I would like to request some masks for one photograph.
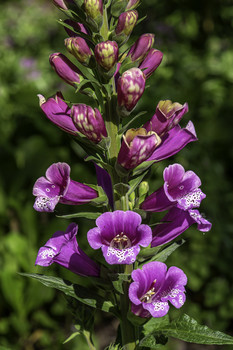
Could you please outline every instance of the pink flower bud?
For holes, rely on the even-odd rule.
[[[118,156],[117,162],[124,168],[129,170],[134,168],[150,157],[157,146],[160,144],[161,140],[159,136],[154,132],[147,132],[143,127],[138,129],[129,129],[123,137],[122,144]]]
[[[80,32],[88,35],[88,32],[83,24],[81,23],[76,22],[70,19],[67,19],[63,22],[70,26],[75,30],[73,31],[65,26],[64,28],[69,36],[72,37],[79,36],[77,35],[80,35],[75,32]]]
[[[148,78],[149,78],[161,63],[163,57],[163,53],[161,51],[154,49],[150,49],[149,53],[140,65],[139,68],[142,69],[147,79]]]
[[[154,41],[154,34],[144,34],[139,37],[139,38],[134,44],[131,48],[128,54],[133,62],[136,61],[142,61],[146,56],[153,45]]]
[[[144,91],[145,87],[145,80],[146,80],[143,72],[138,68],[131,68],[123,73],[121,77],[118,80],[117,88],[118,100],[118,104],[121,108],[122,107],[128,111],[130,111],[134,108],[138,101],[141,97]]]
[[[51,55],[50,54],[49,60],[51,65],[59,76],[62,79],[69,84],[73,86],[75,86],[75,82],[78,85],[83,78],[82,74],[76,66],[64,55],[60,53],[55,53]]]
[[[115,30],[115,34],[118,35],[123,35],[126,37],[128,37],[131,33],[133,29],[136,24],[138,18],[138,14],[136,10],[131,10],[133,11],[129,11],[122,13],[119,17],[118,22]]]
[[[126,10],[131,10],[135,8],[139,4],[140,0],[129,0],[127,5]]]
[[[92,53],[89,47],[84,39],[80,37],[76,36],[77,37],[72,37],[65,39],[65,45],[68,51],[76,57],[78,61],[84,64],[88,65]]]
[[[105,41],[107,42],[102,42],[96,45],[95,48],[95,52],[94,50],[96,60],[98,64],[106,70],[108,71],[114,66],[118,59],[118,46],[116,42],[114,41]]]
[[[68,9],[64,1],[62,0],[53,0],[54,5],[60,9],[67,10],[68,10]]]
[[[100,28],[102,24],[103,18],[103,4],[102,0],[84,0],[84,6],[85,12],[87,16],[87,20],[89,23],[95,30]]]
[[[101,114],[97,108],[93,109],[93,108],[84,104],[77,104],[72,106],[71,112],[71,116],[73,120],[73,122],[78,131],[84,135],[90,140],[95,143],[97,143],[101,141],[104,137],[107,137],[107,133],[103,119]]]

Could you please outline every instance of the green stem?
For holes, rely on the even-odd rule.
[[[96,349],[92,343],[91,338],[90,332],[86,330],[85,331],[84,329],[83,334],[85,338],[87,343],[90,350],[96,350]]]
[[[102,26],[100,30],[100,33],[104,40],[105,41],[109,40],[108,39],[108,21],[107,10],[108,9],[104,8],[103,15],[103,22]]]

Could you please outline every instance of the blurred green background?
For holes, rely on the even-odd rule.
[[[59,80],[48,63],[48,56],[55,51],[66,53],[62,42],[66,36],[64,29],[55,21],[63,15],[47,0],[1,0],[0,9],[0,237],[0,349],[24,350],[45,349],[86,349],[81,336],[64,345],[60,344],[73,332],[72,315],[67,309],[66,301],[62,294],[18,275],[17,272],[39,272],[76,279],[72,275],[57,266],[46,269],[34,267],[37,251],[55,231],[65,229],[69,222],[56,218],[55,214],[37,213],[32,208],[34,200],[31,192],[35,180],[44,174],[48,166],[55,162],[62,161],[72,165],[72,178],[81,182],[96,183],[93,166],[82,161],[84,153],[73,144],[70,138],[47,120],[38,106],[38,92],[48,97],[61,89],[67,100],[76,101],[73,89]],[[164,167],[173,162],[179,162],[187,169],[195,171],[202,180],[202,189],[207,195],[200,209],[213,224],[212,230],[204,235],[193,227],[182,235],[188,241],[168,259],[167,264],[181,267],[188,276],[187,301],[182,311],[213,328],[233,335],[233,210],[232,175],[233,149],[232,145],[233,87],[233,2],[229,0],[172,0],[168,1],[144,0],[139,9],[140,16],[147,14],[147,19],[135,28],[134,35],[150,32],[155,34],[155,46],[164,53],[163,62],[150,81],[150,88],[146,91],[136,110],[148,110],[148,118],[152,116],[159,99],[170,99],[181,103],[188,102],[190,111],[182,122],[183,127],[191,118],[195,125],[199,141],[189,145],[172,159],[162,162],[152,174],[150,182],[150,192],[162,184],[162,174]],[[96,317],[96,330],[100,349],[107,345],[115,331],[116,323],[108,316],[99,313]],[[226,348],[210,346],[199,346],[171,340],[166,348],[173,350]],[[86,233],[93,223],[79,219],[79,242],[83,249],[87,248]],[[57,214],[71,213],[70,206],[57,206]],[[181,311],[172,309],[171,316],[178,316]]]

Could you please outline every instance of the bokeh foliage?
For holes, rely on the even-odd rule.
[[[62,295],[18,275],[19,271],[49,273],[73,279],[77,278],[58,267],[43,270],[34,267],[36,254],[40,246],[57,230],[64,230],[69,223],[52,215],[35,213],[32,208],[33,200],[31,189],[36,179],[43,175],[48,166],[54,162],[65,161],[72,166],[72,178],[80,182],[95,183],[94,168],[83,161],[84,153],[74,145],[69,137],[47,121],[38,106],[37,93],[49,96],[62,89],[67,100],[74,99],[72,88],[62,83],[52,70],[48,62],[49,54],[60,51],[66,53],[62,42],[67,35],[56,20],[63,15],[48,0],[5,0],[0,3],[0,157],[1,164],[0,179],[0,316],[0,345],[13,350],[24,349],[85,349],[82,337],[76,338],[66,345],[60,345],[72,331],[72,315],[66,310],[66,302]],[[190,111],[181,125],[185,125],[190,118],[195,125],[199,141],[189,145],[173,159],[163,162],[152,171],[150,185],[151,192],[161,185],[163,168],[172,162],[179,162],[187,169],[195,171],[202,180],[202,189],[207,195],[201,208],[213,225],[212,230],[204,236],[194,228],[190,228],[183,236],[188,241],[169,258],[168,265],[175,265],[183,269],[189,278],[186,304],[183,309],[186,313],[212,328],[230,333],[233,322],[233,277],[232,273],[233,225],[232,163],[233,159],[232,137],[233,61],[232,33],[233,27],[233,3],[229,0],[196,1],[172,0],[165,2],[154,0],[144,0],[139,10],[141,16],[147,13],[147,19],[135,28],[134,35],[148,32],[155,33],[155,47],[164,52],[164,61],[150,80],[150,89],[146,90],[137,110],[148,110],[147,118],[151,117],[159,99],[170,99],[181,103],[188,102]],[[79,220],[79,242],[83,249],[88,249],[85,236],[92,223]],[[97,320],[102,332],[109,332],[104,326],[110,322],[98,313]],[[75,208],[60,205],[55,214],[71,213]]]

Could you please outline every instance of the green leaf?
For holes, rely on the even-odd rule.
[[[152,257],[148,262],[156,261],[165,262],[170,255],[178,248],[185,243],[185,240],[181,240],[177,242],[171,244],[161,251]]]
[[[77,336],[81,334],[81,333],[82,332],[78,331],[73,333],[62,343],[65,344],[67,343],[76,337]]]
[[[149,170],[142,173],[142,174],[136,177],[129,181],[130,188],[127,194],[129,195],[136,189],[143,179],[147,174]]]
[[[116,315],[118,314],[113,304],[107,295],[101,296],[97,294],[96,289],[85,288],[76,284],[73,284],[69,281],[59,278],[51,276],[47,276],[39,274],[20,273],[20,275],[32,278],[37,280],[43,284],[48,287],[57,289],[61,291],[67,295],[74,298],[87,305],[91,307],[99,309],[106,312],[110,312]]]
[[[133,171],[133,176],[136,176],[142,173],[147,170],[149,170],[149,169],[155,162],[155,160],[151,160],[153,161],[145,161],[136,167]]]
[[[147,113],[147,111],[143,111],[139,113],[131,119],[130,120],[130,121],[121,128],[118,133],[120,135],[124,133],[125,131],[129,129],[131,124],[136,120]]]
[[[78,213],[65,215],[55,215],[59,218],[68,219],[78,218],[80,217],[88,219],[96,220],[102,213],[98,212],[82,212]]]
[[[127,282],[131,279],[130,274],[122,274],[118,273],[120,274],[111,274],[110,277],[111,281],[112,279],[112,283],[116,291],[120,293],[120,294],[124,294],[123,286],[123,282],[125,281]]]
[[[200,344],[213,345],[222,345],[233,344],[233,337],[225,334],[219,331],[215,331],[211,329],[206,326],[198,324],[196,320],[185,314],[180,317],[169,324],[158,328],[155,332],[151,333],[147,336],[141,340],[140,345],[148,346],[150,345],[145,345],[151,340],[151,336],[155,337],[157,334],[161,334],[164,336],[170,336],[187,342]]]

